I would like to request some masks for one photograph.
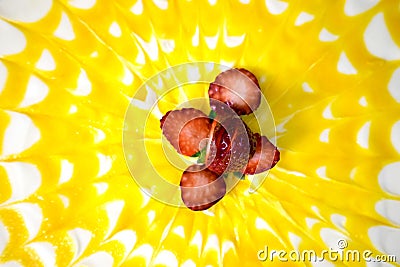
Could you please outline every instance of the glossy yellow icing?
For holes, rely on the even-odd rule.
[[[85,265],[85,258],[100,252],[108,253],[113,266],[179,266],[192,262],[200,266],[260,266],[268,265],[280,266],[280,262],[260,262],[256,253],[265,246],[275,250],[312,249],[318,252],[329,247],[322,233],[327,227],[348,238],[349,249],[370,250],[375,254],[384,253],[372,242],[368,232],[371,226],[383,225],[399,229],[397,225],[377,212],[376,203],[383,199],[400,200],[400,196],[384,191],[378,180],[381,170],[389,164],[400,161],[399,151],[394,147],[392,126],[400,119],[400,105],[387,88],[393,74],[400,65],[398,60],[386,60],[368,51],[364,38],[364,32],[375,15],[382,13],[392,40],[400,47],[398,24],[400,13],[397,1],[384,0],[355,16],[345,15],[346,1],[205,1],[119,1],[98,1],[89,9],[78,8],[69,1],[55,1],[46,15],[37,22],[29,23],[15,21],[2,14],[0,19],[11,24],[24,35],[26,46],[20,53],[0,56],[0,62],[7,68],[6,81],[0,94],[0,140],[9,140],[6,135],[13,119],[13,112],[26,115],[40,133],[40,138],[26,149],[9,154],[4,151],[17,151],[8,143],[0,142],[0,220],[10,235],[0,256],[0,263],[16,261],[25,266],[45,266],[46,259],[58,266]],[[277,127],[276,142],[281,152],[281,160],[256,192],[249,193],[251,177],[242,181],[221,201],[208,212],[195,212],[166,205],[148,197],[133,180],[126,165],[122,144],[124,117],[131,98],[142,83],[160,71],[174,65],[199,61],[207,61],[249,69],[258,77],[264,95],[269,103]],[[173,168],[163,155],[158,117],[151,112],[146,127],[146,146],[151,162],[169,182],[177,184],[181,173]],[[17,162],[33,164],[40,172],[40,186],[32,192],[9,202],[13,193],[30,184],[30,174],[22,172],[23,184],[12,184],[16,174],[6,164]],[[204,96],[207,85],[187,85],[168,94],[157,105],[163,114],[186,100]],[[49,89],[44,99],[27,107],[21,107],[32,74],[43,81]],[[45,48],[50,53],[55,63],[55,70],[43,70],[36,66]],[[63,17],[69,22],[73,35],[54,36]],[[34,205],[41,214],[37,219],[20,211],[20,204]],[[53,253],[41,254],[30,246],[46,241],[53,246]],[[295,27],[301,12],[311,15],[312,20]],[[343,52],[354,69],[338,67]],[[114,236],[123,231],[134,233],[135,239],[129,235],[125,243]],[[87,238],[72,234],[77,228],[90,232]],[[363,139],[360,130],[369,121],[369,136]],[[332,218],[336,213],[345,218],[343,225],[337,225]],[[331,37],[320,37],[323,29],[331,33]],[[290,238],[294,235],[300,239],[296,246]],[[348,264],[352,266],[365,266],[365,262]],[[129,160],[148,162],[134,156]],[[348,263],[334,262],[338,266]]]

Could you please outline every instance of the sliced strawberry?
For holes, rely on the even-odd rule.
[[[165,114],[160,121],[161,128],[164,135],[167,139],[178,152],[184,155],[191,156],[195,154],[205,146],[206,142],[200,142],[204,139],[208,137],[211,125],[209,118],[204,113],[199,110],[191,108],[182,108],[184,109],[170,111]]]
[[[213,83],[210,84],[208,92],[210,99],[214,99],[223,102],[235,111],[239,115],[249,114],[256,110],[260,104],[261,96],[260,88],[256,77],[248,70],[241,68],[239,69],[231,69],[223,72],[218,75]],[[219,107],[210,102],[211,107],[218,113]]]
[[[280,153],[278,149],[269,141],[267,137],[261,136],[257,133],[255,135],[257,139],[257,143],[256,150],[253,156],[249,161],[246,168],[245,173],[248,174],[256,174],[265,171],[274,167],[280,159]]]
[[[230,118],[225,120],[220,125],[219,122],[213,130],[213,134],[206,160],[206,164],[209,169],[221,176],[224,172],[243,172],[250,157],[252,157],[255,151],[256,144],[256,140],[253,139],[253,134],[244,122],[239,118]]]
[[[216,174],[210,170],[206,169],[204,165],[192,165],[185,170],[183,174],[180,182],[181,190],[181,196],[184,203],[189,209],[196,211],[204,210],[209,208],[215,204],[221,199],[223,198],[226,193],[226,185],[223,177],[220,177]]]

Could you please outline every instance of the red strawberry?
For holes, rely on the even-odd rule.
[[[269,141],[267,137],[261,136],[257,133],[255,135],[257,139],[257,143],[256,150],[254,154],[250,159],[247,165],[245,172],[247,174],[256,174],[265,171],[274,167],[280,159],[280,153],[278,149]]]
[[[230,118],[225,120],[220,124],[218,123],[213,130],[213,134],[212,139],[206,159],[206,164],[209,169],[221,176],[224,172],[243,172],[250,157],[252,157],[255,151],[256,141],[253,137],[253,134],[244,122],[239,118]]]
[[[209,118],[204,113],[199,110],[191,108],[182,108],[184,109],[170,111],[165,114],[160,121],[161,128],[164,135],[167,139],[178,152],[184,155],[191,156],[201,150],[204,145],[201,141],[209,136],[211,124]]]
[[[249,114],[256,110],[260,104],[261,96],[260,88],[256,77],[248,70],[241,68],[239,69],[231,69],[223,72],[218,75],[213,83],[210,84],[208,92],[210,99],[218,100],[224,103],[234,110],[239,115]],[[219,107],[210,102],[211,108],[218,113]]]
[[[204,165],[192,165],[185,170],[183,174],[180,182],[181,192],[181,196],[184,203],[189,209],[196,211],[204,210],[209,208],[215,204],[221,199],[223,198],[226,193],[226,185],[223,177],[220,177],[216,174],[210,170],[206,169]]]

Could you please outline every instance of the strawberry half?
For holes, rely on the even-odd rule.
[[[274,167],[280,159],[280,153],[278,149],[269,141],[267,137],[261,136],[257,133],[255,135],[257,139],[257,143],[256,150],[254,154],[250,159],[245,170],[245,174],[255,174],[263,172]]]
[[[216,174],[210,170],[206,169],[204,165],[192,165],[186,169],[182,175],[180,183],[181,191],[181,195],[183,203],[190,209],[196,211],[204,210],[209,208],[215,204],[226,195],[226,185],[223,177],[220,177]]]
[[[210,99],[214,99],[223,102],[235,111],[239,115],[244,115],[249,114],[256,110],[260,104],[261,98],[261,91],[256,77],[248,70],[242,68],[238,69],[231,69],[223,72],[218,75],[213,83],[210,84],[208,92]],[[219,107],[210,102],[212,109],[221,114],[220,107]]]
[[[245,169],[249,159],[252,157],[255,152],[256,145],[256,141],[253,137],[253,134],[244,122],[239,118],[229,118],[220,123],[217,124],[213,130],[213,135],[206,158],[206,164],[208,168],[219,175],[221,175],[225,172],[243,172]]]
[[[184,109],[170,111],[165,114],[160,121],[160,126],[164,135],[167,139],[178,152],[184,155],[191,156],[200,151],[205,144],[200,141],[208,137],[211,125],[209,118],[202,111],[192,108],[182,108]]]

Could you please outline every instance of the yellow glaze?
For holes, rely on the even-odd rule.
[[[99,262],[117,266],[280,266],[285,263],[257,260],[257,252],[267,246],[274,250],[313,249],[318,253],[331,246],[323,234],[328,230],[334,233],[347,239],[349,249],[370,250],[376,255],[386,253],[371,239],[370,228],[377,226],[388,226],[396,233],[400,230],[398,224],[377,212],[376,204],[382,200],[400,201],[400,196],[383,187],[378,180],[386,166],[400,162],[399,136],[395,130],[400,120],[400,99],[390,85],[400,67],[400,58],[387,59],[368,49],[364,33],[373,19],[382,17],[390,38],[400,50],[400,2],[395,0],[365,1],[376,3],[360,13],[351,15],[345,13],[345,6],[358,1],[290,1],[286,0],[238,1],[93,0],[90,8],[77,7],[74,1],[59,0],[53,2],[48,12],[39,20],[31,23],[14,20],[0,11],[0,20],[10,24],[23,34],[27,46],[16,54],[0,55],[0,62],[7,71],[5,85],[0,84],[0,240],[0,265],[14,260],[24,266],[95,266]],[[276,125],[276,143],[281,152],[281,160],[255,192],[249,191],[252,177],[240,182],[225,198],[207,212],[196,212],[163,204],[147,196],[134,181],[126,165],[122,142],[125,113],[132,97],[143,82],[170,66],[197,61],[209,61],[233,67],[243,67],[252,71],[259,79],[263,93],[270,106]],[[179,184],[180,172],[170,166],[163,153],[157,113],[143,111],[143,116],[150,114],[146,125],[145,142],[151,162],[169,182]],[[158,102],[159,112],[164,113],[186,100],[205,96],[207,85],[188,85],[175,89]],[[28,106],[22,105],[32,74],[49,88],[44,98]],[[21,139],[17,136],[8,136],[16,116],[31,127],[14,128],[31,134]],[[70,41],[55,35],[63,17],[75,35]],[[37,64],[45,49],[54,59],[55,69],[45,71]],[[39,136],[25,149],[18,149],[12,140],[24,142],[33,136],[31,129],[39,132]],[[332,266],[366,266],[365,261],[348,263],[337,261]],[[311,266],[310,262],[292,262],[284,266]],[[339,61],[343,54],[350,63],[345,70]],[[147,166],[149,160],[133,156],[132,160]],[[303,11],[309,21],[295,25]],[[320,38],[323,30],[329,31],[328,37]],[[394,266],[400,266],[400,256]]]

